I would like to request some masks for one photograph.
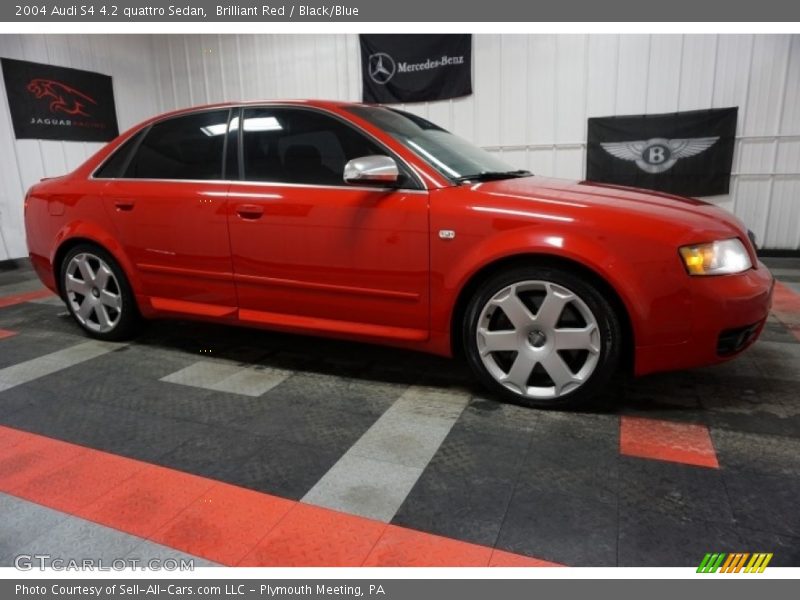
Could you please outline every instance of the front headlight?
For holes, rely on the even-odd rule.
[[[731,239],[681,247],[679,251],[687,271],[690,275],[717,275],[739,273],[749,269],[753,266],[748,253],[740,239]]]

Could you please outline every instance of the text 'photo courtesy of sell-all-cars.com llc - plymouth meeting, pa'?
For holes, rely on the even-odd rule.
[[[598,394],[616,373],[644,374],[711,364],[732,358],[754,342],[764,325],[771,302],[773,277],[756,257],[754,238],[735,217],[703,201],[619,186],[547,179],[522,171],[418,116],[379,106],[333,102],[295,101],[223,104],[183,110],[152,118],[122,134],[68,175],[39,182],[25,196],[25,222],[31,262],[45,285],[62,296],[75,319],[90,336],[113,341],[135,335],[140,318],[191,318],[392,345],[466,360],[476,377],[499,399],[534,407],[581,406]]]

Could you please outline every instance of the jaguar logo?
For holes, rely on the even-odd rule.
[[[381,52],[370,55],[368,62],[368,73],[371,79],[377,84],[384,85],[390,81],[394,75],[396,70],[396,65],[394,59],[388,54]]]
[[[634,161],[641,170],[653,174],[658,174],[666,171],[673,167],[678,160],[699,154],[707,150],[717,142],[720,137],[704,137],[700,138],[674,139],[654,138],[648,140],[600,143],[604,150],[618,159],[629,161]]]
[[[36,78],[30,81],[27,86],[27,91],[34,95],[36,99],[49,99],[49,110],[53,113],[61,113],[72,116],[82,116],[87,117],[91,116],[87,109],[88,105],[96,105],[97,103],[93,98],[74,88],[62,83],[52,80]]]

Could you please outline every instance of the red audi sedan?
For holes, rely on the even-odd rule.
[[[629,368],[637,375],[717,363],[735,356],[756,340],[768,314],[774,280],[758,259],[747,231],[735,217],[702,201],[623,187],[542,178],[517,169],[422,118],[385,107],[333,102],[294,101],[221,104],[179,111],[156,117],[125,132],[70,174],[35,184],[25,198],[25,221],[31,261],[44,284],[62,297],[75,319],[90,336],[115,341],[135,334],[140,318],[182,317],[387,344],[448,356],[463,354],[477,377],[500,398],[529,406],[554,407],[580,404],[595,395],[618,369]]]

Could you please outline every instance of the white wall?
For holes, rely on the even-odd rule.
[[[112,77],[120,131],[160,111],[160,101],[151,93],[156,88],[154,64],[155,60],[150,37],[144,36],[121,35],[0,35],[0,56],[96,71]],[[4,85],[0,77],[0,260],[27,256],[22,211],[24,192],[42,177],[56,176],[72,170],[101,147],[102,143],[68,142],[40,140],[15,140]]]
[[[540,174],[579,179],[584,173],[587,117],[739,106],[739,118],[731,195],[709,199],[737,214],[756,232],[762,244],[772,248],[800,248],[800,36],[704,35],[537,35],[523,36],[475,35],[473,95],[463,99],[405,106],[490,150],[503,153],[509,162]],[[225,99],[297,98],[307,97],[360,100],[359,44],[356,35],[304,36],[196,36],[163,36],[153,39],[157,53],[168,58],[157,64],[160,100],[164,109]]]
[[[731,195],[709,199],[737,214],[756,232],[763,246],[800,249],[800,36],[704,35],[541,35],[519,36],[475,35],[473,95],[464,99],[405,106],[491,150],[503,153],[509,162],[541,174],[579,179],[584,173],[586,117],[739,106],[739,119]],[[0,36],[0,55],[88,68],[113,75],[121,129],[150,114],[180,107],[225,100],[315,97],[359,101],[361,86],[357,35],[292,35],[280,36],[174,35],[170,36],[57,37]],[[18,207],[23,189],[45,173],[49,176],[74,165],[95,145],[10,140],[8,117],[0,127],[0,151],[6,156],[15,149],[21,161],[2,161],[0,215],[9,255],[24,254],[17,222],[8,218],[8,208]]]

